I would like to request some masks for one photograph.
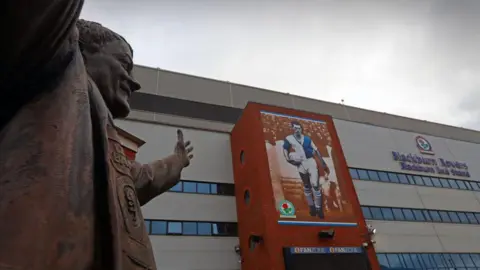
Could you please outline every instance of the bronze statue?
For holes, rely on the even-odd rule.
[[[184,142],[182,131],[178,131],[178,139],[173,154],[165,159],[146,164],[127,161],[114,127],[113,118],[127,117],[129,110],[128,97],[141,86],[131,76],[133,51],[130,46],[121,36],[98,24],[77,19],[84,2],[80,0],[40,0],[36,1],[8,0],[2,16],[10,25],[9,30],[1,32],[4,43],[0,68],[0,187],[0,269],[51,270],[97,269],[108,270],[155,269],[154,257],[139,207],[178,183],[183,168],[189,165],[193,149],[188,142]]]

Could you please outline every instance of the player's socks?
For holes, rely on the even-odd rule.
[[[304,194],[306,198],[308,206],[311,207],[313,207],[314,206],[314,202],[312,197],[313,193],[312,195],[312,190],[308,188],[304,188]]]
[[[324,215],[322,207],[322,198],[321,191],[319,190],[314,190],[315,204],[316,211],[319,218],[324,218]]]
[[[316,209],[321,208],[322,204],[322,195],[320,190],[314,190],[314,195],[315,201],[314,201]]]
[[[314,217],[317,216],[317,212],[318,214],[316,207],[314,206],[310,206],[310,216]]]
[[[323,208],[318,208],[316,209],[317,215],[320,219],[323,219],[324,217],[324,213],[322,209]]]

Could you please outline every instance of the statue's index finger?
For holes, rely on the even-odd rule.
[[[177,139],[179,142],[183,142],[184,140],[184,138],[182,130],[178,129],[177,132]]]

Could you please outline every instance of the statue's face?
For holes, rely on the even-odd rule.
[[[94,53],[84,53],[87,71],[99,89],[103,97],[105,102],[114,118],[124,118],[130,113],[129,98],[133,92],[139,90],[141,86],[133,77],[131,73],[133,68],[132,54],[128,45],[123,41],[113,41],[105,45],[98,51]]]

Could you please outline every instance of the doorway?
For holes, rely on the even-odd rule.
[[[286,270],[371,270],[367,255],[364,253],[347,253],[337,254],[333,253],[327,254],[286,254],[290,252],[285,252],[285,266]]]

